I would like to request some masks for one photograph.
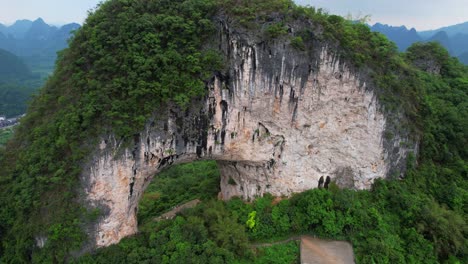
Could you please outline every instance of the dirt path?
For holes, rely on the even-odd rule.
[[[251,244],[251,246],[256,248],[259,247],[269,247],[275,245],[288,243],[288,242],[301,240],[301,237],[303,236],[294,236],[287,239],[273,242],[265,243],[255,243]]]
[[[169,219],[173,219],[177,214],[178,213],[185,209],[192,208],[199,204],[201,201],[198,199],[196,199],[180,205],[179,205],[175,207],[170,211],[165,213],[158,217],[154,218],[155,221],[165,220]]]

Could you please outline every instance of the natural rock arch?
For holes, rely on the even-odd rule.
[[[220,49],[224,54],[228,63],[228,71],[218,74],[207,84],[208,94],[205,98],[195,100],[185,111],[173,105],[157,110],[143,131],[134,136],[133,145],[126,147],[112,136],[104,137],[92,159],[83,171],[82,178],[88,205],[101,208],[102,216],[96,224],[92,233],[97,246],[106,246],[117,242],[122,238],[137,232],[136,212],[139,199],[150,181],[160,170],[172,164],[202,159],[217,159],[221,174],[221,194],[223,199],[239,196],[249,199],[267,192],[276,195],[287,195],[316,187],[320,177],[338,178],[347,183],[346,187],[362,189],[369,187],[375,178],[384,177],[394,168],[403,165],[408,149],[399,149],[400,138],[396,135],[391,141],[383,136],[386,128],[386,118],[380,110],[375,94],[358,75],[337,59],[327,47],[318,47],[312,52],[298,52],[282,41],[268,43],[259,41],[254,37],[242,36],[225,27],[219,32]]]

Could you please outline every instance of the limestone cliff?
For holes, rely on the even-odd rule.
[[[237,31],[226,22],[220,20],[217,41],[226,61],[226,70],[217,74],[207,85],[207,97],[194,100],[189,108],[184,110],[174,106],[158,109],[143,131],[135,135],[132,145],[124,145],[111,135],[105,136],[81,176],[89,206],[101,208],[102,216],[94,227],[93,234],[97,246],[106,246],[117,242],[122,238],[137,232],[136,214],[138,202],[147,185],[159,171],[172,164],[202,159],[217,159],[221,172],[221,197],[226,200],[236,195],[248,199],[268,193],[279,196],[318,187],[319,179],[329,177],[340,186],[348,188],[365,189],[370,187],[374,179],[383,177],[403,171],[407,153],[416,149],[399,147],[407,138],[392,130],[393,138],[384,136],[392,129],[380,105],[375,91],[365,75],[355,70],[337,56],[333,46],[317,45],[313,50],[303,51],[294,49],[287,39],[265,41],[251,33]]]

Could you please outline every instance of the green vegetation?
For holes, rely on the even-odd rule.
[[[262,263],[274,258],[274,253],[267,249],[259,256],[249,249],[249,241],[269,240],[299,233],[310,233],[326,238],[346,239],[352,242],[359,263],[468,263],[467,220],[468,189],[467,176],[467,99],[468,70],[439,46],[434,44],[418,44],[410,48],[406,54],[399,54],[393,44],[380,34],[371,32],[365,25],[348,21],[313,8],[299,7],[289,0],[177,0],[145,1],[112,0],[102,3],[100,8],[89,16],[85,24],[76,34],[68,49],[60,54],[55,72],[32,102],[7,149],[0,150],[0,263],[59,263],[71,260],[69,253],[82,247],[86,237],[82,228],[96,217],[94,211],[89,212],[78,203],[81,194],[77,190],[81,168],[99,135],[114,133],[119,140],[127,140],[142,128],[148,118],[155,110],[171,101],[184,108],[193,97],[205,95],[205,83],[223,64],[217,52],[206,48],[204,41],[211,39],[215,26],[211,20],[216,13],[228,16],[246,30],[259,30],[279,39],[291,40],[291,46],[309,51],[318,43],[335,46],[339,56],[351,66],[368,74],[385,110],[389,112],[401,110],[406,116],[398,125],[411,128],[413,137],[421,139],[420,154],[409,163],[410,168],[403,180],[377,181],[370,191],[340,190],[333,186],[330,190],[312,190],[274,204],[270,195],[247,204],[238,199],[227,202],[207,201],[170,221],[151,222],[152,217],[181,202],[197,197],[205,199],[215,193],[213,164],[207,163],[192,164],[175,170],[174,174],[185,173],[188,179],[170,176],[156,180],[165,187],[151,187],[140,205],[141,233],[118,244],[79,259],[77,263],[229,263],[235,260]],[[290,21],[308,21],[313,25],[292,33],[285,33],[282,26]],[[440,67],[440,74],[431,74],[421,70],[421,59]],[[45,246],[41,250],[34,245],[36,234],[49,237]],[[163,203],[152,206],[154,199],[165,199]],[[186,196],[178,197],[180,190],[190,190]],[[205,179],[198,173],[207,170]],[[288,247],[280,250],[295,252]]]
[[[291,39],[291,44],[294,48],[298,50],[303,50],[301,51],[305,50],[305,45],[301,36],[298,36]]]
[[[219,189],[219,171],[214,161],[198,161],[200,162],[189,163],[171,167],[158,175],[152,182],[145,192],[139,203],[138,214],[138,219],[140,224],[146,222],[147,219],[151,220],[155,216],[157,216],[169,210],[174,206],[196,199],[206,200],[217,196]]]
[[[248,245],[248,241],[243,225],[237,223],[237,219],[229,212],[222,202],[211,201],[185,213],[171,221],[154,222],[150,232],[145,232],[133,237],[125,239],[119,244],[98,251],[97,255],[81,257],[76,263],[194,263],[231,263],[237,258],[247,258],[251,257]]]
[[[275,16],[275,14],[284,19],[284,15],[289,13],[289,11],[299,8],[290,0],[256,0],[252,1],[246,0],[214,0],[217,4],[221,12],[228,15],[236,22],[240,25],[247,28],[258,28],[262,24],[266,22],[271,18]],[[282,31],[282,23],[276,23],[276,28],[280,31]]]
[[[236,260],[231,263],[238,264],[290,264],[294,264],[299,263],[299,241],[292,241],[284,244],[273,245],[268,247],[263,247],[257,248],[254,252],[254,260],[249,259],[247,260]]]
[[[5,129],[0,129],[0,148],[4,147],[7,142],[13,135],[13,128],[3,128]]]
[[[269,38],[277,38],[281,36],[287,35],[287,27],[281,22],[279,23],[277,23],[269,25],[266,29],[266,36]]]
[[[174,166],[158,174],[145,193],[140,203],[138,216],[140,233],[136,236],[125,239],[117,245],[99,250],[96,254],[85,256],[79,259],[77,263],[217,263],[231,263],[238,257],[249,257],[248,238],[243,227],[224,205],[224,203],[214,200],[219,192],[219,172],[215,162],[211,161],[202,161],[193,163]],[[195,198],[200,198],[205,201],[202,205],[184,211],[173,220],[156,222],[154,218],[171,208]]]
[[[53,73],[55,64],[56,56],[56,52],[53,53],[55,54],[49,56],[45,55],[43,56],[35,55],[24,57],[22,57],[23,61],[28,65],[31,70],[32,74],[35,75],[40,76],[41,79],[46,79]],[[61,48],[56,50],[59,51],[63,49]]]

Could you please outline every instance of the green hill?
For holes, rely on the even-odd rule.
[[[0,49],[0,114],[8,117],[12,117],[26,113],[27,103],[30,99],[32,94],[38,90],[43,84],[43,82],[38,75],[32,74],[30,70],[20,58],[5,50]]]
[[[11,79],[21,79],[30,78],[32,75],[31,71],[21,59],[13,54],[5,50],[0,49],[0,82],[4,82]]]
[[[466,65],[468,65],[468,52],[466,52],[458,56],[458,58],[460,61],[461,62],[465,64]]]
[[[110,0],[102,3],[96,11],[92,12],[67,49],[60,53],[55,72],[32,102],[9,144],[0,154],[0,263],[11,263],[184,263],[255,263],[258,252],[249,250],[248,241],[268,240],[296,233],[313,233],[325,238],[351,240],[359,263],[467,263],[467,206],[468,202],[467,163],[467,101],[468,70],[436,43],[411,45],[407,53],[398,53],[396,46],[379,33],[371,32],[366,25],[352,22],[311,7],[301,7],[288,0],[175,0],[147,1]],[[161,222],[114,246],[84,255],[92,245],[88,244],[91,223],[100,217],[100,211],[87,208],[84,204],[80,178],[83,164],[87,163],[99,136],[112,133],[123,144],[132,140],[135,133],[141,131],[150,116],[161,111],[165,104],[173,103],[185,108],[193,98],[206,95],[206,83],[226,65],[217,43],[217,28],[230,24],[237,35],[249,32],[258,37],[258,41],[282,43],[294,47],[295,52],[312,52],[326,46],[335,51],[336,55],[376,87],[379,101],[387,112],[401,111],[403,117],[394,124],[409,129],[414,137],[420,139],[419,153],[408,164],[409,170],[403,179],[378,180],[369,191],[340,190],[336,188],[311,190],[276,205],[269,196],[246,204],[237,199],[230,202],[210,201],[171,221]],[[295,31],[285,25],[296,25]],[[178,182],[167,185],[182,185]]]

